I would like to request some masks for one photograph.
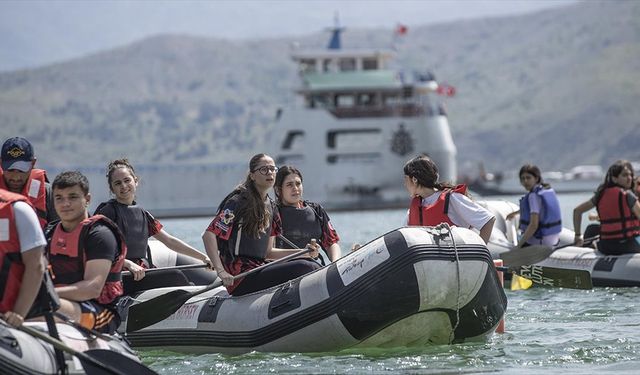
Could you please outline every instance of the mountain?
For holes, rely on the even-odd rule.
[[[565,169],[577,164],[599,164],[605,167],[617,158],[640,160],[640,105],[640,3],[632,1],[591,1],[520,16],[462,21],[412,28],[397,48],[401,64],[419,71],[432,70],[440,81],[456,86],[457,95],[446,103],[461,163],[483,161],[490,170],[515,168],[526,161],[538,164],[544,170]],[[288,57],[293,38],[236,41],[181,35],[158,35],[112,50],[49,66],[0,74],[0,135],[4,138],[19,134],[32,140],[41,163],[52,166],[92,165],[103,166],[110,159],[128,154],[135,163],[167,163],[233,161],[261,149],[277,109],[293,99],[292,89],[296,84],[295,67]],[[376,47],[389,45],[390,30],[355,30],[346,32],[344,45]],[[328,35],[320,33],[296,39],[302,45],[324,46]]]

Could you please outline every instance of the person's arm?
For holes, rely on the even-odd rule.
[[[123,267],[124,270],[126,270],[130,271],[134,279],[134,281],[138,281],[144,278],[146,274],[145,268],[128,259],[125,259]]]
[[[55,289],[61,299],[62,298],[72,301],[76,301],[80,302],[98,298],[101,293],[112,265],[112,261],[105,259],[93,259],[86,262],[85,266],[84,279],[80,281],[70,285],[56,287]]]
[[[505,218],[505,220],[510,220],[514,218],[514,217],[520,213],[520,210],[515,210],[517,211],[514,211],[508,214]]]
[[[495,221],[495,216],[494,216],[485,223],[482,227],[479,232],[479,236],[482,238],[486,245],[487,244],[488,244],[491,237],[491,235]]]
[[[341,257],[342,253],[341,249],[338,243],[333,243],[327,250],[328,255],[331,262],[335,262],[337,260]]]
[[[212,264],[210,258],[205,254],[192,247],[183,241],[175,237],[168,233],[163,229],[162,229],[152,237],[157,239],[164,244],[170,249],[174,251],[200,260],[211,268],[212,268]]]
[[[595,206],[591,199],[580,204],[574,208],[573,213],[573,220],[575,236],[574,241],[575,246],[582,246],[583,242],[581,227],[582,217],[583,213],[595,207]]]
[[[300,251],[301,249],[298,248],[294,249],[287,249],[277,248],[273,247],[275,240],[275,236],[271,236],[269,240],[267,251],[267,259],[279,259],[284,257],[295,253]],[[319,252],[320,246],[313,240],[305,246],[305,248],[309,247],[315,249],[304,256],[314,259],[319,256]]]
[[[202,237],[206,253],[211,261],[214,269],[216,272],[218,277],[222,280],[224,285],[228,286],[233,284],[233,276],[228,273],[224,268],[220,256],[217,241],[217,236],[212,232],[207,230],[203,233]]]
[[[14,305],[13,310],[5,313],[5,319],[11,326],[19,326],[23,323],[24,319],[29,311],[35,300],[42,283],[43,276],[45,271],[45,262],[43,256],[44,250],[44,246],[40,246],[26,251],[21,254],[22,260],[25,267],[18,296]]]
[[[636,201],[632,208],[632,212],[635,214],[638,219],[640,219],[640,201],[636,200]]]
[[[534,235],[538,228],[539,224],[539,214],[536,212],[531,212],[529,220],[529,224],[523,233],[516,247],[521,247]]]

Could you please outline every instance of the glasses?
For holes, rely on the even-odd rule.
[[[261,172],[259,173],[263,175],[267,175],[270,173],[275,173],[278,171],[278,167],[272,166],[263,166],[253,170],[252,172],[257,172],[255,171]]]

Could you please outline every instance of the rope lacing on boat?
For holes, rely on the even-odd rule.
[[[456,310],[456,319],[455,323],[452,328],[450,335],[449,344],[452,344],[455,338],[455,332],[458,327],[460,323],[460,301],[461,293],[460,270],[460,266],[458,250],[456,244],[451,228],[448,223],[443,222],[432,228],[429,232],[438,236],[442,238],[448,235],[451,240],[454,251],[455,256],[456,268],[457,287]]]

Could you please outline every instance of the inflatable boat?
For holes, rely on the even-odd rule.
[[[22,375],[35,374],[60,374],[53,347],[49,344],[27,333],[9,326],[4,321],[0,321],[0,374]],[[101,338],[86,334],[67,324],[59,323],[56,325],[60,339],[67,346],[78,352],[84,353],[88,351],[108,352],[113,351],[112,356],[120,360],[120,363],[103,363],[126,372],[128,362],[138,364],[139,360],[123,339],[117,335]],[[64,358],[69,374],[85,374],[83,365],[77,357],[64,352]],[[27,322],[24,326],[45,334],[49,333],[45,323]],[[127,363],[124,367],[122,359]]]
[[[574,239],[574,231],[563,227],[557,249],[546,259],[534,265],[564,269],[585,270],[590,272],[593,286],[610,287],[625,287],[640,286],[640,254],[628,254],[613,256],[604,254],[590,247],[579,247],[571,246]],[[518,216],[510,220],[505,219],[508,214],[518,209],[518,205],[505,201],[482,201],[481,204],[496,215],[496,221],[488,247],[493,257],[497,259],[504,252],[508,250],[517,243],[517,226]]]
[[[604,254],[592,248],[570,246],[555,251],[545,260],[537,264],[543,266],[570,269],[586,270],[590,272],[594,286],[609,287],[627,287],[640,286],[640,253],[617,255],[613,256]]]
[[[406,227],[387,233],[337,261],[308,274],[275,287],[239,297],[229,296],[224,288],[220,287],[194,297],[168,318],[150,326],[128,333],[126,337],[134,348],[154,348],[193,353],[215,352],[237,354],[251,351],[270,352],[320,352],[337,351],[349,348],[384,347],[400,347],[431,344],[443,344],[483,339],[494,332],[507,307],[507,301],[488,250],[479,236],[472,231],[461,228]],[[135,297],[136,303],[150,300],[177,288],[163,288],[143,292]],[[119,330],[126,333],[126,316]]]

